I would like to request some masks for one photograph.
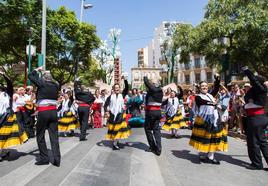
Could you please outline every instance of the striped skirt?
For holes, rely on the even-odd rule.
[[[20,145],[28,140],[28,137],[25,131],[24,130],[17,121],[16,116],[16,114],[12,114],[14,115],[8,117],[7,121],[1,126],[0,131],[0,149],[4,149],[15,146]]]
[[[108,131],[106,137],[107,141],[108,140],[125,139],[129,137],[131,135],[131,131],[129,126],[127,124],[125,120],[126,114],[124,114],[123,117],[116,119],[119,121],[117,122],[112,122],[108,121]]]
[[[76,117],[74,116],[72,112],[68,112],[68,113],[63,116],[63,117],[59,119],[58,124],[58,131],[61,132],[67,132],[71,130],[73,130],[77,128],[79,128],[79,126],[80,126],[78,121]]]
[[[167,130],[165,131],[170,131],[172,129],[180,129],[182,127],[186,127],[187,125],[184,119],[180,110],[179,108],[177,113],[178,114],[176,114],[172,117],[166,120],[166,121],[162,127],[162,129]]]
[[[189,144],[194,148],[201,152],[205,152],[205,153],[209,152],[222,151],[227,151],[228,149],[227,137],[228,133],[226,129],[225,128],[219,132],[217,133],[209,133],[209,132],[205,130],[204,124],[204,120],[200,117],[196,116],[195,121],[192,132],[192,136],[191,136]]]

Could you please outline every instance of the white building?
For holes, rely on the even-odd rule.
[[[149,78],[152,77],[156,77],[159,79],[161,79],[163,84],[166,84],[167,74],[164,70],[164,66],[159,63],[162,57],[161,52],[160,36],[166,33],[166,30],[170,29],[171,24],[184,24],[180,22],[168,22],[166,21],[161,23],[159,27],[155,28],[153,38],[151,42],[144,48],[138,50],[138,68],[131,68],[131,74],[132,86],[135,88],[139,88],[143,83],[142,77],[147,73]],[[180,65],[178,61],[176,67],[175,65],[174,82],[184,87],[189,87],[193,85],[193,83],[198,83],[201,81],[207,81],[212,84],[214,74],[216,73],[216,69],[207,67],[206,62],[204,56],[194,55],[191,54],[189,63],[185,64],[181,64]],[[150,73],[156,73],[154,75]],[[177,58],[179,61],[179,56]]]

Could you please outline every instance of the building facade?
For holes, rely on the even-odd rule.
[[[160,41],[160,37],[164,35],[164,34],[168,35],[169,34],[168,30],[170,29],[172,24],[184,24],[179,22],[170,22],[166,21],[161,23],[159,27],[155,28],[153,38],[151,42],[144,48],[139,49],[137,53],[138,53],[138,68],[131,68],[131,74],[132,86],[135,88],[139,88],[143,83],[143,76],[148,74],[148,78],[156,78],[161,81],[163,85],[167,85],[167,66],[163,62],[162,54],[161,49],[162,49]],[[217,70],[214,68],[212,69],[207,66],[204,56],[197,55],[191,53],[189,62],[185,64],[179,64],[179,56],[177,56],[177,63],[174,69],[174,82],[186,88],[191,87],[194,83],[198,83],[201,81],[206,81],[212,84],[213,80],[213,77]]]
[[[143,77],[146,76],[150,79],[161,79],[160,74],[161,70],[162,70],[161,68],[149,67],[137,67],[135,68],[131,68],[131,76],[132,88],[134,88],[143,89],[144,84]]]

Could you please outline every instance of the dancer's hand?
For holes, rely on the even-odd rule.
[[[35,70],[39,72],[41,72],[43,70],[43,66],[36,68]]]
[[[220,76],[217,72],[214,76],[214,79],[218,81],[220,80]]]
[[[243,66],[242,69],[244,71],[248,69],[248,66]]]

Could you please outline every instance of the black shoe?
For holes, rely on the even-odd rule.
[[[39,161],[35,162],[35,165],[48,165],[49,163],[49,161]]]
[[[263,170],[268,171],[268,168],[263,168]]]
[[[115,145],[113,145],[113,150],[120,150],[119,146]]]
[[[60,167],[60,161],[54,161],[52,164],[57,167]]]
[[[203,162],[205,161],[207,157],[206,156],[200,155],[199,158],[200,161]]]
[[[214,159],[212,160],[207,157],[206,158],[206,159],[201,162],[211,164],[220,165],[220,162],[218,160]]]
[[[10,155],[10,151],[6,152],[5,154],[3,154],[1,158],[4,159],[8,158]]]
[[[67,135],[71,137],[74,136],[75,136],[75,135],[74,131],[72,131]]]
[[[246,166],[246,169],[253,170],[263,170],[263,168],[262,167],[258,167],[251,164],[251,166],[250,164],[247,168]]]
[[[149,147],[149,148],[144,151],[148,152],[153,152],[152,148]]]
[[[161,155],[161,151],[155,150],[157,151],[152,152],[156,155],[159,156]]]
[[[87,138],[83,137],[84,138],[80,138],[80,141],[87,141]]]

